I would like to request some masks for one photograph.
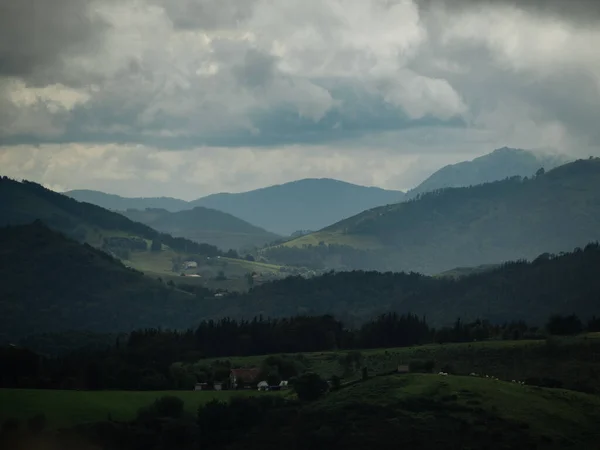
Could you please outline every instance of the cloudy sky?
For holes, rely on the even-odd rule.
[[[13,177],[35,180],[57,190],[87,188],[133,196],[169,195],[189,200],[213,192],[245,190],[306,177],[331,177],[361,184],[403,189],[414,186],[432,171],[448,163],[469,159],[503,146],[555,149],[574,156],[600,155],[600,55],[600,0],[446,1],[414,0],[0,0],[0,173]]]

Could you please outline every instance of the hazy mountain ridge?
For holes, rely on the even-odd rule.
[[[504,147],[469,161],[465,161],[445,166],[434,173],[417,186],[406,193],[407,199],[411,199],[422,193],[450,187],[464,187],[478,185],[488,182],[497,181],[514,176],[529,177],[534,175],[538,169],[543,168],[549,170],[569,162],[570,158],[564,155],[545,153],[513,148]]]
[[[209,195],[190,202],[167,198],[126,198],[94,191],[71,191],[64,193],[81,201],[90,202],[109,209],[120,210],[133,209],[160,208],[175,212],[200,206],[224,212],[276,234],[289,235],[298,230],[316,230],[373,207],[402,201],[405,194],[401,191],[390,191],[375,187],[366,187],[332,179],[305,179],[240,193],[221,193]]]
[[[202,207],[195,207],[192,209],[174,212],[156,208],[143,210],[136,210],[130,209],[120,213],[132,220],[143,223],[159,231],[198,242],[204,242],[218,247],[224,250],[251,247],[261,247],[266,244],[280,238],[280,236],[253,225],[230,214],[213,209]]]
[[[292,263],[293,252],[325,252],[328,246],[302,248],[306,242],[320,242],[345,246],[329,250],[329,257],[336,254],[343,258],[346,251],[352,262],[345,268],[389,270],[413,270],[426,273],[437,273],[459,267],[482,265],[523,258],[532,258],[544,252],[559,252],[600,239],[600,159],[578,161],[561,166],[534,178],[525,180],[518,177],[466,188],[450,188],[422,195],[419,199],[372,209],[328,227],[312,235],[301,237],[286,244],[290,249],[278,249],[280,254],[291,253],[289,258],[279,257],[279,263]],[[377,244],[365,250],[363,242],[373,242]],[[353,250],[353,239],[363,253]]]
[[[148,208],[152,208],[163,209],[172,212],[184,210],[189,208],[189,202],[180,199],[168,197],[140,197],[130,198],[98,191],[81,189],[83,190],[71,190],[63,193],[64,194],[81,202],[91,203],[109,210],[118,211],[125,211],[129,209],[144,210]]]

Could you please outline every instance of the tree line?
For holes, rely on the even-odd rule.
[[[491,339],[516,339],[542,337],[546,331],[558,334],[574,334],[584,330],[597,331],[600,327],[600,319],[593,318],[585,326],[577,316],[552,316],[545,329],[532,327],[521,321],[496,324],[483,320],[464,322],[457,318],[453,326],[436,329],[429,326],[426,319],[412,314],[385,313],[355,329],[347,328],[342,322],[329,315],[319,316],[299,316],[282,319],[265,319],[258,317],[250,321],[227,319],[202,322],[198,327],[184,331],[153,329],[144,329],[118,336],[112,344],[103,346],[99,344],[54,357],[44,356],[24,347],[14,346],[3,347],[0,351],[0,387],[64,389],[190,389],[195,382],[210,381],[220,369],[221,379],[226,378],[231,367],[226,357],[256,355],[413,346],[427,343],[466,342]],[[265,376],[272,374],[298,375],[305,369],[289,367],[289,361],[273,359],[265,362]],[[198,364],[209,358],[226,358],[210,367],[198,366],[196,371],[183,370],[181,364]],[[348,367],[355,363],[350,352]]]

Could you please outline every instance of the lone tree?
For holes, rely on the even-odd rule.
[[[162,250],[162,244],[160,240],[161,239],[156,238],[152,240],[151,249],[152,252],[158,252]]]
[[[292,385],[294,390],[301,401],[313,401],[319,398],[327,391],[329,387],[328,383],[317,374],[312,372],[310,373],[306,373],[297,378]]]
[[[575,335],[581,333],[583,330],[583,325],[580,319],[575,315],[564,316],[558,315],[554,315],[550,317],[550,318],[546,326],[548,333],[552,335]]]

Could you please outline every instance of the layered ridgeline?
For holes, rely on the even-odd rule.
[[[4,342],[35,333],[81,330],[96,332],[128,331],[141,327],[185,327],[202,319],[201,302],[196,296],[165,285],[123,265],[120,261],[89,245],[78,243],[48,228],[39,221],[32,224],[0,228],[0,341]]]
[[[268,230],[284,235],[289,235],[298,230],[318,230],[330,224],[369,208],[403,201],[404,193],[400,191],[391,191],[373,187],[366,187],[331,179],[304,179],[297,181],[268,187],[247,192],[234,194],[226,193],[215,194],[196,200],[191,204],[217,209],[229,213]]]
[[[64,194],[81,202],[91,203],[113,211],[124,211],[128,209],[132,209],[143,210],[149,208],[163,209],[173,212],[185,210],[190,208],[189,202],[183,200],[170,197],[145,197],[129,198],[92,190],[85,190],[70,190]]]
[[[313,278],[291,277],[254,287],[248,294],[233,294],[217,298],[201,286],[184,293],[186,278],[168,285],[144,276],[91,246],[75,242],[39,224],[0,228],[0,327],[2,340],[12,340],[32,334],[73,330],[99,332],[116,332],[148,327],[166,327],[185,328],[197,325],[202,319],[219,318],[288,317],[294,315],[332,313],[349,325],[358,325],[381,313],[392,311],[413,313],[426,316],[428,323],[436,326],[452,324],[457,317],[467,320],[478,318],[490,319],[496,322],[523,319],[530,324],[541,325],[553,314],[577,314],[584,320],[600,313],[600,279],[597,275],[600,267],[600,248],[595,243],[561,256],[542,255],[532,263],[518,262],[503,265],[490,271],[456,279],[432,277],[417,274],[364,272],[332,273]]]
[[[576,161],[530,178],[513,177],[506,180],[465,188],[450,188],[425,194],[414,200],[369,210],[312,234],[301,237],[264,251],[265,257],[281,263],[320,267],[389,270],[410,270],[432,274],[459,267],[476,266],[523,258],[531,259],[544,252],[561,252],[600,239],[600,158]]]
[[[192,209],[176,212],[170,212],[164,209],[127,210],[120,213],[134,221],[143,223],[159,231],[168,233],[174,236],[187,238],[193,241],[211,244],[224,250],[260,247],[281,237],[226,213],[205,207],[196,207]]]
[[[241,193],[222,193],[210,195],[191,202],[167,198],[125,198],[94,191],[70,191],[65,194],[78,200],[93,203],[105,208],[117,210],[159,208],[174,212],[201,206],[225,212],[271,232],[283,235],[290,235],[299,230],[317,230],[367,209],[401,201],[405,194],[400,191],[390,191],[373,187],[366,187],[331,179],[304,179],[292,182]]]
[[[200,254],[208,256],[218,256],[222,254],[215,246],[190,241],[183,238],[175,238],[165,233],[161,233],[146,225],[132,221],[122,215],[92,204],[77,201],[69,197],[47,189],[36,183],[26,181],[20,182],[4,177],[0,181],[0,226],[28,224],[36,220],[41,220],[51,228],[61,232],[74,239],[98,247],[123,247],[129,250],[134,250],[138,247],[149,248],[151,241],[168,247],[175,251]]]
[[[406,198],[411,199],[423,193],[451,187],[464,187],[477,185],[489,182],[502,180],[514,176],[528,177],[534,174],[541,168],[549,170],[570,161],[566,156],[558,154],[551,154],[504,147],[472,160],[445,166],[434,173],[415,188],[407,191]]]

